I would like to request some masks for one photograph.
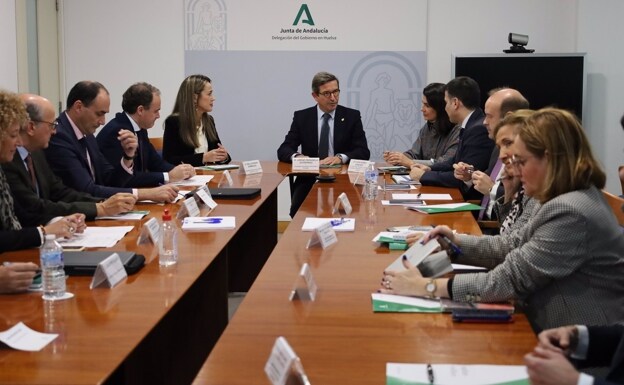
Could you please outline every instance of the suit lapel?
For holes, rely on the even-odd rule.
[[[318,143],[319,139],[318,126],[318,109],[316,105],[311,111],[312,119],[309,119],[310,128],[306,131],[309,132],[309,136],[308,141],[312,144],[312,148],[311,155],[318,157]]]
[[[334,116],[333,144],[334,155],[340,152],[340,144],[343,143],[343,138],[345,134],[345,115],[344,112],[346,111],[339,106],[337,106]]]

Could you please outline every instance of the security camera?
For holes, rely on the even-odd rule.
[[[532,53],[535,51],[531,49],[526,49],[525,47],[528,43],[529,39],[528,35],[519,34],[515,33],[509,33],[508,38],[508,42],[513,45],[507,50],[503,50],[503,52],[508,53]]]

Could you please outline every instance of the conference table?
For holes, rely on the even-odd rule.
[[[175,216],[181,204],[138,204],[137,209],[149,210],[150,214],[141,221],[118,221],[98,220],[87,225],[108,226],[133,225],[133,229],[109,251],[133,251],[146,257],[145,267],[114,288],[89,289],[91,277],[72,276],[67,279],[67,290],[76,296],[72,299],[61,301],[42,301],[40,292],[0,296],[0,330],[5,330],[20,322],[37,331],[60,334],[54,341],[39,352],[16,351],[4,346],[0,349],[0,384],[182,384],[191,382],[224,329],[228,321],[228,291],[247,291],[277,242],[277,188],[285,176],[275,171],[254,175],[245,175],[233,170],[233,187],[261,187],[261,196],[248,200],[217,200],[218,205],[209,215],[236,216],[236,230],[194,233],[179,232],[179,260],[176,265],[164,268],[159,266],[157,247],[149,243],[137,244],[140,228],[151,216],[159,219],[167,206]],[[16,252],[1,253],[0,261],[38,261],[38,248]],[[228,187],[222,172],[216,172],[210,187]],[[275,161],[266,164],[267,170],[275,169]],[[201,214],[206,214],[208,209],[204,207]]]
[[[465,212],[429,215],[407,210],[402,207],[381,205],[381,199],[391,199],[391,192],[382,192],[377,201],[362,201],[361,187],[353,184],[353,178],[342,169],[333,171],[337,175],[334,183],[316,183],[290,224],[196,378],[193,384],[271,384],[263,370],[277,336],[284,336],[298,356],[312,384],[381,384],[386,382],[386,362],[413,363],[498,364],[521,365],[523,356],[535,346],[536,338],[524,314],[515,314],[513,324],[471,324],[453,323],[449,314],[373,313],[371,296],[379,287],[383,270],[402,253],[372,242],[373,237],[390,226],[447,224],[461,233],[481,234],[471,213]],[[337,232],[338,242],[325,249],[319,246],[305,248],[312,233],[301,231],[305,217],[346,217],[355,219],[355,232]],[[288,300],[303,263],[308,263],[318,286],[316,300]],[[344,191],[354,209],[350,215],[331,214],[336,198]],[[449,193],[454,201],[462,201],[460,194],[454,189],[421,186],[416,192],[429,193]],[[289,170],[289,165],[278,165],[278,172]]]

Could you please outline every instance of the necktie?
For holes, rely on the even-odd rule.
[[[490,194],[488,193],[489,194],[485,194],[483,199],[482,200],[481,205],[481,209],[478,218],[480,220],[482,220],[485,215],[488,206],[490,201]],[[490,178],[495,181],[497,179],[498,175],[499,174],[502,167],[502,163],[500,159],[498,159],[490,174]]]
[[[328,113],[324,113],[322,119],[323,117],[323,123],[322,123],[318,154],[320,159],[323,159],[327,157],[329,152],[329,125],[328,123],[330,116]]]
[[[37,181],[34,169],[32,158],[30,154],[28,154],[25,159],[26,161],[28,171],[30,176],[31,182],[32,187],[35,192],[37,192]]]
[[[95,176],[94,172],[89,155],[88,150],[87,144],[86,137],[82,137],[84,138],[79,139],[79,142],[83,148],[83,156],[89,168],[89,171],[93,180],[95,180]]]
[[[147,131],[144,129],[140,129],[137,133],[138,144],[137,153],[138,156],[134,160],[136,168],[137,166],[140,171],[146,171],[146,160],[144,157],[146,146],[148,142]]]

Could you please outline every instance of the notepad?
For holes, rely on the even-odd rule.
[[[426,384],[433,383],[443,385],[453,385],[457,384],[470,385],[494,385],[498,384],[529,385],[527,370],[525,366],[515,365],[469,365],[447,364],[432,364],[432,370],[435,377],[434,382],[430,382],[428,373],[427,364],[386,363],[386,384]]]
[[[235,216],[226,216],[222,217],[185,217],[182,226],[182,231],[195,232],[205,232],[209,231],[233,229],[235,228]]]

